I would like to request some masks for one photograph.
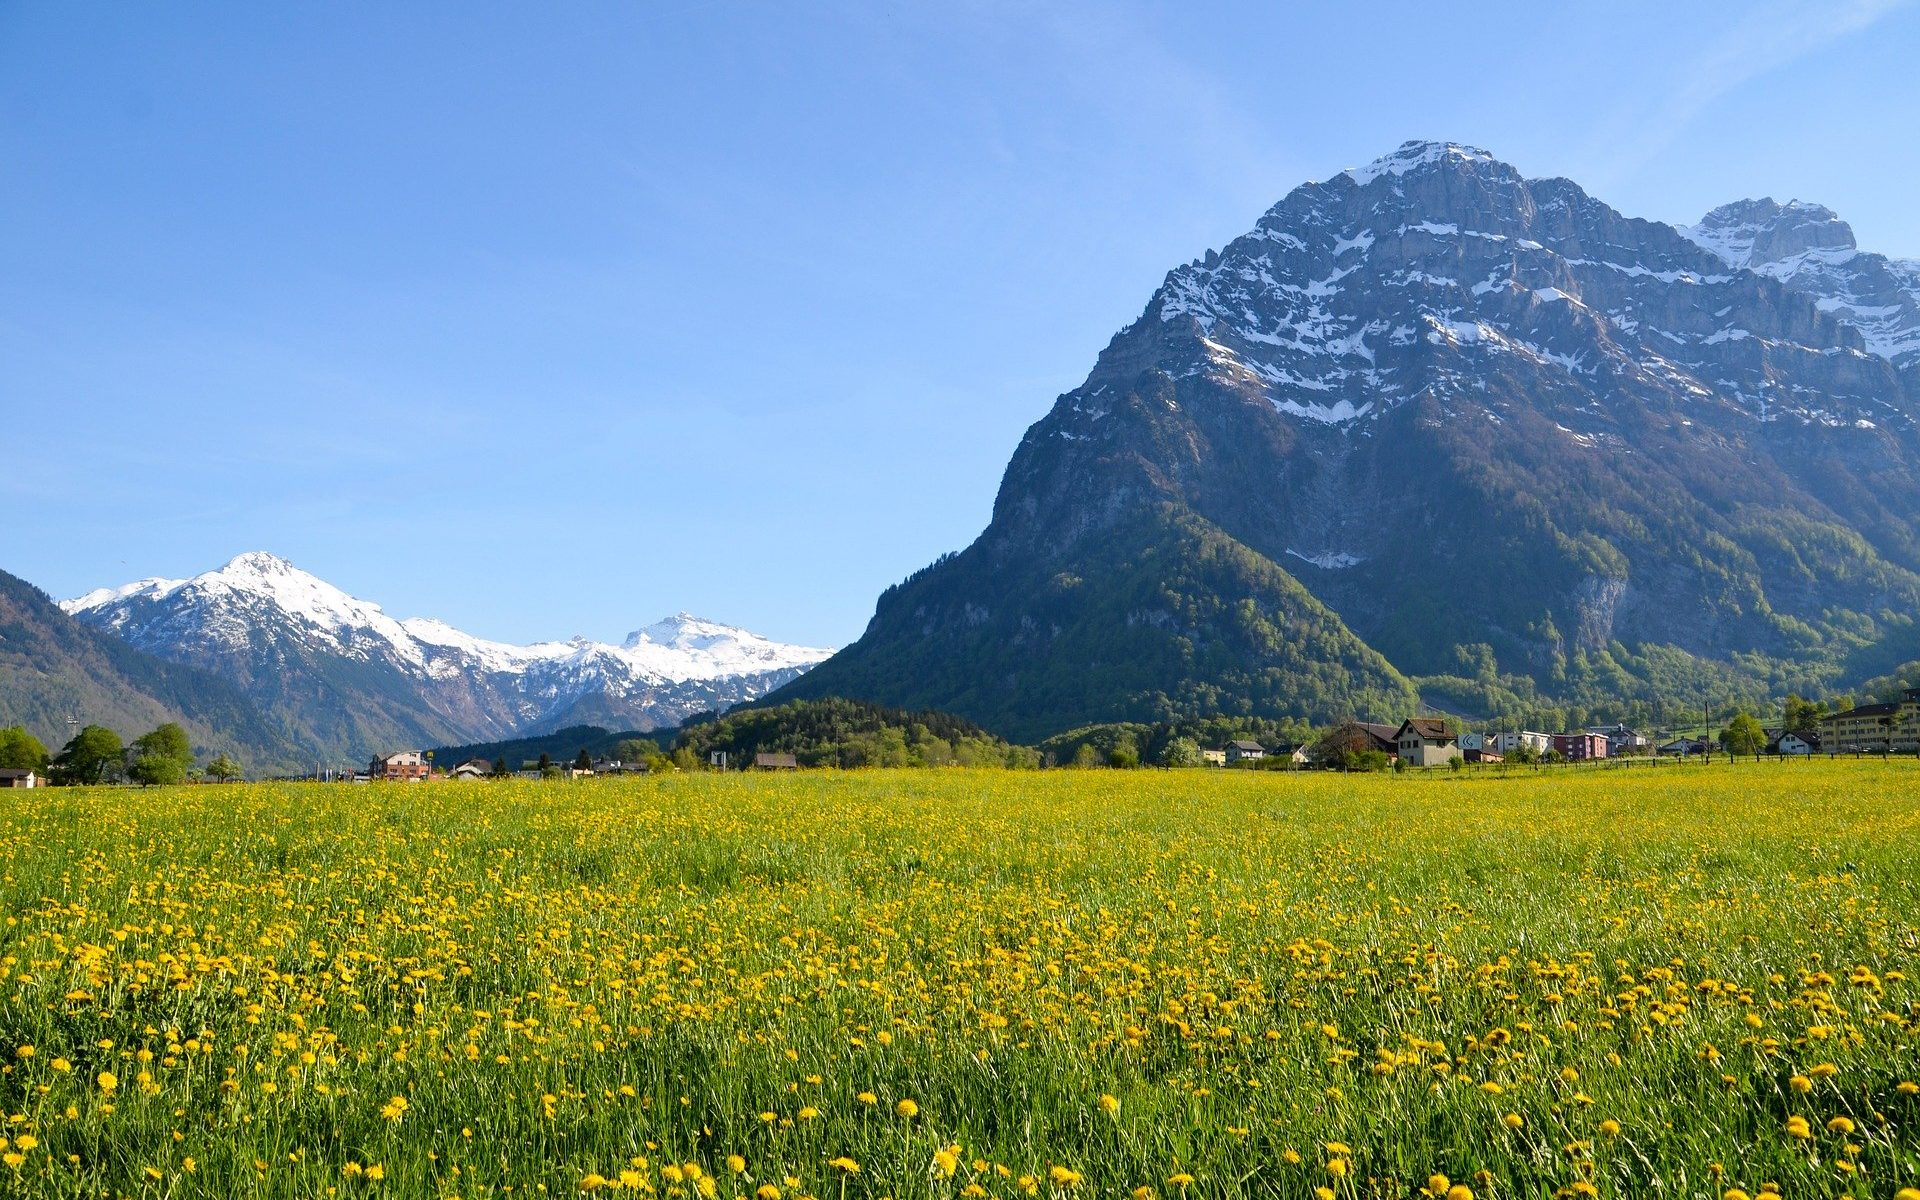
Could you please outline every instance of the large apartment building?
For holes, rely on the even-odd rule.
[[[1920,753],[1920,687],[1904,690],[1901,700],[1867,705],[1830,715],[1819,722],[1820,743],[1823,750],[1830,753]]]

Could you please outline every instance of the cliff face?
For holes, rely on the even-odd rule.
[[[1670,226],[1624,217],[1565,180],[1528,180],[1480,150],[1413,142],[1369,167],[1297,189],[1223,250],[1170,272],[1139,319],[1112,339],[1086,380],[1029,430],[1009,463],[990,525],[973,546],[885,595],[864,638],[787,690],[953,709],[1009,732],[1053,731],[1087,719],[1220,710],[1325,718],[1405,703],[1408,677],[1462,677],[1542,697],[1604,690],[1639,696],[1719,670],[1758,686],[1830,684],[1889,636],[1903,636],[1920,597],[1920,444],[1909,372],[1870,345],[1856,309],[1738,264]],[[1808,253],[1833,243],[1832,229],[1783,230],[1758,253]]]

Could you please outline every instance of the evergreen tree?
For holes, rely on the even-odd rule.
[[[582,747],[577,756],[574,765],[576,769],[590,771],[592,768],[592,759],[588,750]]]
[[[504,757],[498,757],[494,762],[492,768],[492,775],[496,778],[506,778],[510,773],[506,761]]]

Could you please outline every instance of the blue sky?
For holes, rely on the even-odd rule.
[[[833,645],[858,636],[882,588],[978,534],[1012,447],[1175,265],[1231,239],[1288,190],[1423,136],[1480,144],[1532,175],[1567,175],[1628,214],[1689,222],[1718,202],[1757,195],[1824,201],[1852,222],[1864,247],[1919,257],[1920,7],[1901,3],[1344,5],[227,4],[127,5],[0,3],[0,494],[0,566],[61,596],[150,574],[193,574],[246,549],[270,549],[401,616],[432,615],[498,639],[617,635],[683,607],[796,642]]]

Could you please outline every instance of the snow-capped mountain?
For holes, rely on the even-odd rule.
[[[1373,163],[1295,188],[1228,245],[1171,271],[1136,320],[1112,338],[1082,385],[1059,397],[1014,450],[988,527],[976,542],[885,593],[863,638],[786,691],[952,710],[1011,737],[1042,735],[1088,721],[1233,711],[1324,718],[1409,712],[1413,689],[1470,710],[1682,693],[1705,680],[1820,691],[1899,663],[1920,589],[1920,377],[1910,362],[1912,266],[1857,252],[1843,224],[1806,206],[1730,205],[1690,231],[1621,214],[1565,178],[1531,179],[1483,150],[1447,142],[1410,142]]]
[[[691,714],[756,699],[832,654],[830,650],[781,644],[755,634],[682,613],[639,629],[618,646],[579,638],[521,646],[479,638],[429,618],[398,619],[271,554],[254,551],[190,579],[150,579],[88,593],[61,604],[69,614],[152,654],[205,668],[235,680],[267,710],[282,715],[306,742],[331,755],[357,757],[383,747],[485,740],[539,732],[589,720],[640,729],[673,725]]]
[[[1815,298],[1817,308],[1860,330],[1867,350],[1909,369],[1920,363],[1920,260],[1902,260],[1859,250],[1851,227],[1825,206],[1795,201],[1782,205],[1769,198],[1741,201],[1715,208],[1697,225],[1681,229],[1681,233],[1731,266],[1752,270]]]

